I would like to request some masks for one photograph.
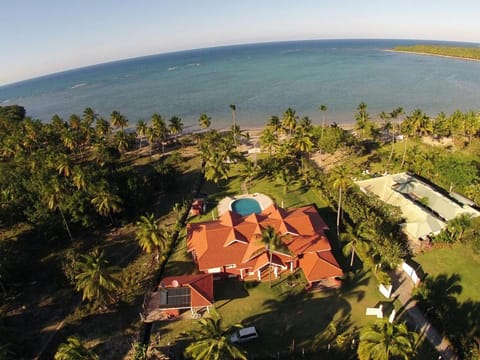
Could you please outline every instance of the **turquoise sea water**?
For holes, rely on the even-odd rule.
[[[318,124],[322,114],[317,110],[320,104],[328,105],[327,120],[351,124],[356,106],[362,101],[366,102],[373,118],[381,111],[390,111],[400,105],[408,112],[418,107],[433,115],[441,111],[451,112],[456,109],[467,110],[480,108],[480,62],[388,52],[394,45],[419,43],[418,41],[394,40],[321,40],[243,45],[195,50],[138,58],[83,68],[0,87],[0,105],[17,103],[26,107],[28,115],[47,121],[56,113],[66,118],[72,113],[81,113],[88,105],[105,118],[114,108],[126,115],[133,126],[139,118],[149,119],[154,111],[168,118],[175,114],[181,116],[186,124],[195,128],[200,114],[204,111],[212,117],[213,127],[221,128],[231,123],[229,104],[236,104],[238,121],[241,127],[262,126],[270,115],[281,115],[287,107],[294,107],[300,116],[309,116]]]

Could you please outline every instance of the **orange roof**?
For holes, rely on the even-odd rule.
[[[310,252],[305,254],[299,261],[300,266],[304,272],[305,276],[310,283],[331,277],[341,276],[344,274],[330,251],[325,252]]]
[[[268,226],[272,226],[280,235],[285,235],[282,239],[292,255],[282,254],[277,254],[275,263],[285,265],[297,255],[314,252],[330,253],[331,246],[324,232],[328,227],[318,213],[313,205],[287,210],[273,204],[258,214],[254,213],[244,217],[231,211],[225,212],[219,219],[200,223],[192,223],[188,225],[188,251],[194,251],[200,271],[235,264],[237,269],[242,268],[252,270],[262,266],[268,258],[263,255],[267,253],[265,245],[260,242],[262,231]],[[332,254],[333,264],[337,264]]]
[[[185,286],[190,287],[191,291],[190,295],[191,299],[191,306],[194,307],[207,306],[212,305],[214,300],[213,287],[213,274],[202,274],[200,275],[192,275],[172,276],[164,278],[160,281],[159,288],[163,287],[168,288],[183,287]]]

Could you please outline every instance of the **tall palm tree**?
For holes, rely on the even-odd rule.
[[[46,197],[47,207],[51,210],[59,210],[63,222],[67,231],[69,238],[73,244],[73,238],[64,213],[61,206],[62,200],[62,196],[63,190],[62,192],[61,185],[56,181],[54,181],[50,188],[46,189]]]
[[[79,338],[75,336],[72,336],[68,338],[66,343],[60,344],[54,356],[54,360],[97,360],[100,358],[92,350],[88,349],[84,346]]]
[[[95,128],[95,132],[99,138],[104,139],[108,137],[111,131],[111,127],[109,122],[103,118],[101,117],[97,119],[97,120]]]
[[[184,125],[181,118],[177,116],[174,116],[170,118],[169,123],[169,129],[171,134],[174,135],[175,139],[176,139],[179,134],[183,131]]]
[[[414,355],[418,339],[418,334],[414,332],[409,331],[404,323],[390,323],[387,319],[383,319],[362,330],[357,354],[360,360],[380,360],[401,359],[408,360]]]
[[[322,124],[320,137],[320,141],[322,140],[323,136],[324,129],[326,124],[326,118],[325,116],[328,109],[326,105],[322,104],[323,105],[320,105],[319,109],[322,113]]]
[[[290,138],[297,125],[297,122],[298,116],[296,116],[296,112],[293,108],[289,108],[284,112],[282,122],[283,127],[289,131],[289,136]]]
[[[71,129],[75,130],[79,130],[81,126],[81,120],[79,116],[75,114],[71,114],[69,120],[69,125]]]
[[[211,126],[211,117],[209,117],[206,113],[202,113],[199,119],[198,120],[200,127],[200,128],[204,130],[207,129]]]
[[[98,116],[95,112],[91,107],[86,107],[83,113],[83,122],[86,127],[91,127],[93,123],[94,123]]]
[[[355,115],[356,124],[355,126],[356,130],[360,130],[361,132],[361,139],[364,140],[366,136],[369,136],[371,131],[372,124],[370,122],[370,116],[368,112],[367,111],[367,105],[365,102],[361,102],[358,106],[357,108],[357,112]]]
[[[114,142],[119,152],[122,154],[128,150],[129,146],[129,141],[127,133],[123,130],[119,130],[121,131],[116,132],[114,138]]]
[[[400,130],[400,126],[399,124],[395,124],[395,120],[397,120],[399,116],[403,115],[404,111],[402,107],[398,107],[393,110],[392,111],[389,115],[389,117],[393,120],[394,120],[393,126],[392,139],[392,144],[391,151],[389,156],[388,163],[390,163],[394,150],[395,137],[396,135],[395,128],[396,126],[398,131]]]
[[[278,116],[274,115],[273,115],[268,119],[267,123],[267,127],[271,129],[272,129],[273,132],[279,132],[277,131],[281,129],[281,122]]]
[[[235,132],[237,128],[236,125],[237,125],[236,118],[236,105],[234,104],[230,104],[229,107],[231,109],[232,113],[233,127],[232,129],[234,129],[233,137],[234,141],[234,146],[236,146],[236,132]]]
[[[108,216],[112,213],[118,213],[122,211],[121,205],[122,201],[120,197],[113,193],[106,190],[100,190],[91,201],[95,208],[98,213],[102,216]]]
[[[184,334],[192,339],[192,340],[185,350],[185,356],[192,359],[197,360],[209,359],[212,360],[248,360],[245,351],[235,346],[230,340],[230,335],[234,328],[240,328],[239,324],[228,328],[224,328],[221,323],[221,319],[215,309],[210,311],[210,317],[201,319],[196,322],[194,328],[184,333]]]
[[[461,241],[466,230],[472,227],[473,224],[472,215],[467,213],[463,213],[452,219],[447,223],[447,228],[448,232],[450,232],[452,236],[454,241]]]
[[[262,132],[260,136],[260,143],[262,147],[263,148],[267,150],[270,156],[272,155],[272,152],[274,148],[278,145],[278,137],[275,131],[269,127],[266,127]]]
[[[113,273],[117,271],[118,267],[110,266],[107,260],[105,260],[103,251],[99,251],[99,249],[95,249],[89,255],[81,254],[77,264],[79,272],[75,277],[77,290],[82,292],[82,300],[95,301],[100,304],[104,304],[113,299],[113,294],[120,286],[119,280],[113,277]]]
[[[275,230],[276,229],[269,224],[262,232],[260,240],[259,238],[260,243],[264,245],[268,253],[269,257],[269,284],[271,288],[271,283],[272,279],[271,277],[273,266],[272,261],[274,252],[279,250],[283,250],[285,252],[289,252],[283,242],[283,237]]]
[[[338,205],[337,214],[337,237],[339,237],[340,216],[341,212],[342,200],[342,194],[351,186],[352,182],[349,177],[350,173],[349,168],[344,165],[337,166],[339,167],[334,168],[330,175],[332,183],[334,189],[339,191]]]
[[[164,141],[167,137],[168,133],[169,132],[165,121],[161,115],[155,112],[152,116],[151,120],[152,124],[152,131],[154,131],[154,137],[159,141],[160,141],[162,148],[162,154],[164,151]]]
[[[122,131],[123,131],[126,126],[128,125],[128,121],[125,116],[120,113],[119,111],[115,110],[113,110],[110,116],[110,122],[113,128],[118,128],[120,127]]]
[[[136,130],[137,134],[138,137],[139,135],[140,140],[140,144],[139,142],[140,148],[142,148],[142,141],[143,139],[146,135],[147,129],[148,127],[145,121],[146,120],[140,119],[137,122]]]
[[[355,254],[358,256],[358,250],[362,251],[362,253],[368,251],[368,240],[362,239],[360,235],[350,227],[347,227],[347,232],[340,234],[340,239],[346,243],[342,249],[343,254],[350,257],[350,266],[352,268]]]
[[[136,239],[138,240],[140,247],[147,253],[156,252],[155,259],[159,262],[160,252],[165,250],[166,244],[166,239],[163,232],[153,214],[148,214],[140,217],[140,221],[136,222],[138,229],[136,233]]]

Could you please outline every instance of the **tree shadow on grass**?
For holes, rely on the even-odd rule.
[[[250,354],[255,354],[256,358],[266,358],[271,357],[275,358],[276,354],[291,350],[292,344],[298,348],[303,348],[307,351],[313,351],[321,342],[319,338],[321,334],[334,319],[347,317],[351,310],[350,304],[345,300],[336,296],[331,296],[318,298],[307,292],[300,292],[275,299],[265,300],[266,311],[248,318],[241,322],[245,326],[255,326],[260,336],[258,340],[244,346]]]
[[[215,295],[214,293],[215,301],[228,300],[248,297],[249,295],[248,291],[245,288],[245,283],[236,279],[225,279],[223,280],[216,280],[214,286]]]

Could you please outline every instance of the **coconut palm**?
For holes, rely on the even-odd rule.
[[[399,107],[395,109],[388,115],[394,121],[398,119],[398,117],[404,114],[404,111],[402,107]],[[396,131],[395,133],[395,123],[393,124],[392,141],[392,145],[388,161],[389,164],[393,155]],[[398,123],[397,125],[397,129],[398,131],[400,127]]]
[[[207,129],[211,126],[211,117],[209,117],[206,113],[202,113],[199,119],[198,120],[200,127],[200,128],[204,130]]]
[[[357,109],[357,113],[355,114],[355,118],[356,122],[355,129],[361,131],[361,139],[364,140],[366,136],[369,136],[371,131],[372,125],[370,121],[370,116],[368,112],[367,111],[367,105],[365,102],[361,102],[358,106]]]
[[[181,118],[177,116],[174,116],[170,118],[169,123],[169,127],[168,125],[171,134],[174,135],[174,136],[176,139],[178,135],[182,133],[184,126],[184,125]]]
[[[278,116],[274,115],[273,115],[268,119],[267,123],[267,127],[271,129],[274,132],[279,132],[277,131],[281,129],[281,122]]]
[[[167,137],[169,131],[168,129],[165,121],[161,115],[155,112],[152,116],[151,120],[152,124],[152,130],[154,133],[154,138],[160,142],[162,147],[162,154],[164,151],[164,142]]]
[[[323,105],[320,105],[319,109],[322,113],[322,124],[320,137],[320,141],[322,140],[323,136],[324,129],[326,125],[326,119],[325,115],[328,109],[326,105],[322,104]]]
[[[166,239],[163,232],[153,214],[149,214],[140,217],[140,221],[136,222],[138,229],[136,233],[136,238],[138,241],[140,246],[146,253],[150,253],[155,252],[156,254],[155,258],[159,261],[160,252],[165,250],[166,244]]]
[[[362,330],[358,347],[357,354],[360,360],[381,360],[400,359],[409,360],[415,353],[416,347],[418,340],[418,334],[414,332],[409,331],[404,323],[390,323],[387,319],[383,319]]]
[[[129,148],[129,139],[127,134],[124,130],[120,130],[115,133],[114,137],[114,141],[115,145],[120,153],[122,154],[126,152]]]
[[[231,109],[232,113],[233,124],[232,125],[234,130],[233,137],[234,142],[234,146],[236,146],[236,133],[235,131],[237,127],[235,126],[237,125],[236,118],[236,105],[234,104],[230,104],[229,107]]]
[[[69,125],[71,129],[75,130],[79,130],[81,126],[81,120],[79,116],[75,114],[71,114],[69,118]]]
[[[266,127],[262,132],[260,136],[260,143],[263,149],[265,149],[268,151],[269,155],[272,155],[272,152],[274,148],[278,145],[278,136],[275,131],[271,128],[270,127]]]
[[[97,120],[95,128],[95,131],[97,135],[100,139],[104,139],[107,138],[111,131],[111,127],[109,122],[103,118],[101,117],[97,119]]]
[[[143,139],[146,135],[148,126],[147,125],[145,121],[146,120],[140,119],[137,122],[136,130],[137,134],[137,136],[139,136],[140,141],[139,145],[141,149],[142,147],[142,141]]]
[[[62,198],[62,194],[63,192],[60,183],[57,181],[53,181],[50,187],[45,190],[45,195],[47,206],[50,210],[56,210],[58,209],[61,215],[62,220],[64,224],[70,239],[73,243],[73,238],[62,208],[61,204],[63,199]]]
[[[128,125],[128,121],[125,116],[124,116],[119,112],[117,110],[113,110],[110,116],[110,122],[111,126],[115,128],[119,128],[120,127],[122,131],[123,131],[126,126]]]
[[[99,191],[91,201],[95,208],[98,213],[102,216],[108,216],[112,213],[118,213],[122,211],[121,205],[122,201],[120,197],[113,193],[103,189]]]
[[[282,122],[282,126],[289,131],[290,138],[297,125],[297,122],[298,116],[296,116],[296,112],[293,108],[289,108],[284,112]]]
[[[119,270],[118,268],[113,266],[109,266],[109,262],[104,259],[104,253],[98,249],[94,249],[89,255],[81,254],[77,263],[78,269],[78,273],[75,277],[76,285],[75,284],[77,290],[82,292],[82,300],[94,301],[100,304],[104,304],[112,300],[115,292],[120,286],[119,280],[113,277],[113,273]]]
[[[86,107],[83,113],[83,122],[84,126],[88,128],[92,126],[93,122],[94,123],[98,116],[95,112],[91,107]]]
[[[359,233],[358,235],[358,230],[354,231],[351,227],[347,227],[347,232],[340,234],[340,239],[347,243],[343,246],[342,251],[345,256],[350,256],[350,266],[352,268],[355,254],[358,256],[358,249],[363,253],[368,251],[368,244],[369,240],[363,239],[361,237]]]
[[[239,324],[228,328],[224,328],[221,323],[221,319],[215,309],[210,311],[210,317],[199,319],[195,324],[193,329],[186,332],[183,334],[193,339],[185,350],[185,356],[192,359],[197,360],[209,359],[212,360],[248,360],[245,351],[237,347],[230,341],[229,334],[236,328],[240,328]]]
[[[60,344],[54,356],[54,360],[97,360],[100,358],[91,350],[86,348],[82,343],[79,338],[75,336],[72,336],[68,338],[66,343]]]
[[[339,191],[338,205],[337,214],[337,237],[339,237],[340,216],[341,212],[342,200],[342,194],[351,186],[352,182],[349,177],[351,171],[345,165],[341,165],[333,169],[334,170],[330,174],[331,182],[332,180],[332,185],[334,189]]]
[[[283,237],[275,230],[276,229],[269,224],[262,232],[259,241],[263,246],[264,244],[269,256],[269,283],[271,288],[271,277],[273,266],[272,260],[273,258],[273,253],[276,251],[281,250],[284,252],[288,252],[288,249],[283,242]]]

